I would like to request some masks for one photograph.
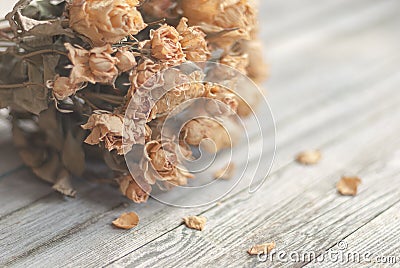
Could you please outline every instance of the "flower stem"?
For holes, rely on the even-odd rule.
[[[23,82],[25,83],[13,84],[0,84],[0,89],[11,89],[22,88],[32,86],[38,86],[45,87],[45,85],[39,83],[29,82]]]

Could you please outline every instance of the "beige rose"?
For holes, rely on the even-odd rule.
[[[104,146],[110,151],[117,150],[118,154],[123,155],[124,151],[122,139],[123,125],[123,116],[116,114],[92,114],[89,118],[88,122],[80,127],[84,129],[91,130],[90,135],[86,138],[85,143],[92,145],[100,144],[100,142],[104,142]]]
[[[118,69],[122,72],[126,72],[133,69],[137,64],[136,61],[134,54],[131,52],[130,52],[128,47],[122,47],[120,48],[119,48],[115,56],[119,61],[117,64]]]
[[[177,30],[181,36],[180,43],[185,54],[187,60],[198,62],[202,62],[207,61],[210,56],[210,52],[207,47],[207,43],[205,39],[205,32],[201,31],[199,27],[188,27],[188,18],[182,18],[178,26],[177,25]]]
[[[185,55],[183,52],[182,47],[180,43],[181,38],[178,32],[174,27],[165,24],[156,30],[151,31],[150,36],[151,55],[157,59],[163,62],[169,66],[177,65],[185,61]]]
[[[49,88],[51,88],[54,96],[57,100],[64,100],[73,95],[81,88],[81,84],[77,84],[71,83],[70,78],[68,77],[61,77],[57,75],[54,80],[55,81],[51,81],[48,85]]]
[[[147,26],[144,22],[140,13],[136,8],[139,4],[139,0],[73,0],[69,7],[69,13],[70,19],[69,23],[71,28],[77,32],[89,38],[96,46],[108,43],[112,44],[118,42],[125,37],[129,35],[135,35]]]
[[[76,84],[84,82],[110,84],[114,82],[118,74],[118,70],[116,66],[119,62],[117,58],[110,55],[114,52],[109,44],[101,47],[95,47],[89,51],[84,49],[80,47],[76,47],[66,42],[65,46],[69,52],[68,56],[72,63],[73,67],[70,76],[71,82]]]
[[[146,202],[152,189],[150,185],[144,180],[143,173],[140,169],[133,166],[133,170],[131,170],[135,175],[135,179],[130,175],[126,175],[121,177],[117,179],[118,184],[119,182],[121,192],[127,197],[136,203],[142,203]]]
[[[207,40],[212,44],[227,50],[239,39],[250,39],[253,31],[256,29],[256,13],[254,9],[250,4],[248,0],[184,0],[182,3],[183,16],[188,17],[190,25],[199,25],[207,34]]]
[[[129,90],[127,96],[129,100],[134,94],[135,94],[136,90],[143,86],[145,86],[149,88],[152,88],[154,83],[152,82],[157,82],[156,79],[150,79],[156,74],[160,72],[163,66],[157,63],[156,63],[150,59],[146,58],[143,58],[139,63],[137,67],[138,68],[135,68],[130,76],[130,80],[131,86]]]
[[[205,149],[210,152],[217,152],[223,149],[227,148],[231,148],[240,140],[241,134],[241,129],[238,124],[233,118],[227,117],[223,117],[221,122],[217,121],[213,119],[206,118],[202,118],[194,119],[190,121],[183,127],[181,132],[182,138],[188,145],[199,146],[202,141],[205,140],[204,145],[203,143]],[[208,141],[204,139],[210,139]]]
[[[144,166],[145,174],[145,178],[150,184],[154,184],[158,181],[162,181],[165,187],[168,188],[179,185],[187,185],[187,178],[191,178],[195,177],[182,166],[177,154],[180,149],[184,157],[191,157],[191,151],[184,146],[179,146],[172,142],[151,141],[145,145],[144,149],[146,158],[142,164]]]

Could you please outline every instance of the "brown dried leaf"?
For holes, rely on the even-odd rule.
[[[57,191],[66,196],[73,197],[77,196],[76,195],[76,191],[73,188],[70,181],[70,175],[64,168],[63,171],[62,169],[58,175],[58,177],[57,182],[54,184],[52,188]]]
[[[361,185],[361,179],[357,177],[342,177],[340,181],[338,182],[336,186],[338,191],[341,195],[346,195],[355,196],[357,193],[358,187],[360,183]]]
[[[24,35],[45,36],[66,35],[70,37],[75,37],[71,29],[64,29],[62,24],[62,20],[60,19],[41,21],[35,20],[30,18],[23,15],[19,12],[16,12],[15,18],[18,23],[20,29]]]
[[[139,222],[139,218],[137,214],[133,212],[128,212],[130,213],[124,213],[118,218],[111,223],[118,228],[125,229],[129,229],[133,228],[137,226]]]
[[[57,153],[52,152],[52,153],[48,158],[47,162],[41,166],[33,168],[32,170],[35,175],[44,180],[51,183],[56,183],[57,181],[57,175],[59,174],[61,167],[62,167],[61,162]]]
[[[72,131],[68,131],[63,148],[62,153],[62,160],[63,164],[68,171],[77,176],[81,176],[85,169],[85,156],[82,145],[82,139],[73,137]],[[83,130],[78,130],[81,131]]]
[[[189,228],[202,231],[205,227],[207,220],[207,218],[203,216],[189,216],[183,218],[185,225]]]
[[[275,242],[269,242],[267,243],[255,245],[248,250],[247,252],[251,255],[257,255],[260,253],[267,254],[271,252],[276,246]]]
[[[322,155],[320,151],[318,150],[309,150],[299,153],[296,157],[296,161],[301,164],[306,165],[313,165],[318,163],[321,159]]]
[[[228,165],[223,168],[219,170],[214,173],[214,178],[217,179],[229,180],[230,179],[233,177],[234,173],[236,167],[234,163],[229,163]]]

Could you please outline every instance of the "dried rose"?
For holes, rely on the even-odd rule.
[[[152,77],[162,69],[162,65],[156,63],[150,59],[146,58],[139,62],[139,63],[137,67],[131,75],[130,77],[131,87],[130,94],[134,94],[136,90],[142,86]]]
[[[126,72],[131,70],[137,65],[136,60],[134,55],[130,50],[129,52],[129,47],[122,47],[120,48],[119,48],[115,56],[118,60],[117,66],[120,71],[122,72]]]
[[[121,177],[117,179],[118,183],[119,183],[121,192],[128,198],[135,202],[136,203],[142,203],[146,202],[148,198],[151,191],[151,186],[146,182],[145,181],[140,170],[137,169],[134,171],[135,175],[135,179],[134,177],[133,179],[131,175],[126,175]],[[137,180],[139,180],[139,185],[137,181]]]
[[[92,145],[100,144],[100,142],[104,142],[105,147],[110,151],[116,149],[121,156],[124,152],[122,140],[123,122],[123,116],[118,114],[92,114],[89,119],[87,123],[81,126],[84,129],[92,130],[91,131],[90,135],[86,138],[85,143]]]
[[[204,230],[207,220],[207,218],[203,216],[187,216],[189,217],[184,217],[183,220],[184,221],[186,226],[189,228],[201,231]]]
[[[116,65],[119,61],[116,57],[110,56],[113,51],[110,45],[106,45],[101,47],[95,47],[89,51],[84,49],[80,47],[76,47],[66,42],[65,46],[69,52],[68,56],[72,63],[73,67],[70,76],[71,82],[75,84],[86,82],[94,83],[112,84],[116,78],[118,74],[118,70]]]
[[[220,59],[220,63],[231,67],[236,70],[246,75],[247,73],[247,68],[249,64],[249,59],[247,54],[237,55],[229,55],[229,54],[224,56]]]
[[[69,7],[69,13],[70,19],[69,23],[71,28],[77,32],[89,38],[96,46],[108,43],[116,43],[128,35],[135,35],[145,28],[146,26],[140,13],[137,9],[139,2],[138,0],[74,0]]]
[[[163,184],[167,189],[177,185],[187,185],[187,178],[193,178],[193,175],[180,165],[180,161],[178,158],[178,151],[180,150],[184,157],[188,157],[192,154],[188,149],[182,146],[179,146],[172,142],[151,141],[145,145],[144,149],[146,158],[142,164],[144,167],[146,180],[151,184],[155,184],[157,180],[166,182]]]
[[[205,139],[209,139],[215,144],[212,144],[209,142],[204,143],[205,149],[211,152],[216,152],[222,149],[232,147],[236,137],[231,137],[226,128],[228,122],[228,118],[224,120],[224,126],[223,124],[212,119],[206,118],[199,118],[189,121],[182,129],[182,133],[184,141],[188,144],[195,146],[199,146],[201,142]]]
[[[53,79],[55,80],[48,84],[49,89],[50,88],[51,88],[54,96],[57,100],[64,100],[73,95],[81,88],[81,84],[77,84],[71,83],[70,78],[68,77],[61,77],[58,75]]]
[[[210,51],[208,50],[207,43],[205,39],[205,32],[201,31],[199,27],[188,27],[188,18],[182,18],[178,26],[177,25],[177,30],[182,38],[180,41],[180,43],[185,54],[187,60],[198,62],[202,62],[207,61],[210,56]]]
[[[247,0],[212,0],[206,1],[190,0],[186,0],[182,2],[183,16],[188,17],[190,25],[201,25],[202,29],[209,33],[219,35],[214,37],[210,36],[217,45],[224,48],[227,48],[239,39],[250,39],[251,33],[255,28],[256,24],[256,13]],[[227,31],[226,33],[222,31]]]
[[[174,88],[165,93],[154,105],[149,116],[149,121],[161,116],[166,116],[172,112],[177,113],[187,107],[185,106],[191,105],[190,102],[184,105],[184,102],[195,98],[202,97],[205,93],[205,89],[203,83],[188,83],[181,85]]]
[[[185,55],[183,52],[182,47],[180,43],[181,38],[178,32],[174,27],[164,24],[159,29],[150,31],[150,37],[151,55],[164,63],[169,66],[177,65],[185,61]]]
[[[263,59],[263,47],[262,43],[258,40],[243,40],[239,45],[239,49],[241,53],[247,55],[248,63],[246,67],[247,75],[253,80],[258,83],[259,83],[266,79],[268,75],[268,68]]]
[[[212,115],[225,114],[235,114],[238,108],[238,97],[233,92],[226,88],[222,86],[216,84],[210,83],[205,84],[206,93],[204,97],[209,99],[206,108]]]

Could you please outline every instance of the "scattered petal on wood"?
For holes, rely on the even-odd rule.
[[[183,218],[184,221],[186,226],[189,228],[202,231],[205,227],[207,220],[207,218],[203,216],[189,216]]]
[[[248,250],[247,252],[251,255],[256,255],[260,253],[262,253],[267,254],[273,250],[276,246],[275,242],[269,242],[267,243],[255,245]]]
[[[342,177],[340,181],[338,182],[336,186],[338,191],[341,195],[346,195],[355,196],[357,193],[358,187],[361,182],[361,179],[357,177]]]
[[[115,226],[122,229],[130,229],[137,226],[139,222],[139,218],[137,214],[133,212],[128,212],[130,213],[124,213],[118,218],[112,222],[114,226]]]
[[[322,156],[320,151],[318,150],[310,150],[308,151],[304,151],[297,155],[296,160],[299,163],[305,165],[312,165],[317,164],[320,160]]]
[[[228,180],[232,178],[234,174],[235,168],[235,164],[233,163],[229,163],[228,165],[223,168],[219,170],[214,173],[214,178],[217,179],[221,179]]]

